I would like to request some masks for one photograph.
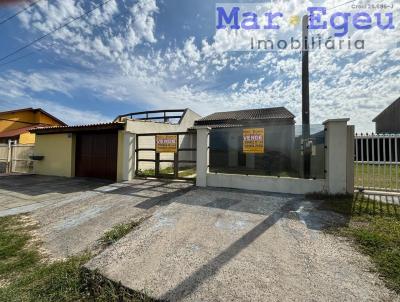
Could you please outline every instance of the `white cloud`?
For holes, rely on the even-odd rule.
[[[285,106],[300,118],[301,106],[301,61],[298,53],[224,53],[230,42],[223,39],[209,43],[206,39],[189,36],[181,46],[158,50],[148,47],[148,53],[137,53],[137,45],[154,45],[158,42],[155,32],[156,26],[154,17],[159,11],[155,0],[141,0],[134,3],[126,1],[112,1],[101,10],[96,11],[91,17],[75,22],[52,37],[55,52],[92,71],[68,72],[64,70],[44,71],[34,73],[16,72],[0,75],[0,86],[9,88],[1,93],[10,98],[19,98],[33,92],[56,91],[72,97],[74,90],[85,88],[106,101],[144,104],[150,108],[167,108],[190,107],[204,115],[213,111],[258,107]],[[310,52],[311,96],[311,114],[313,123],[319,123],[330,117],[351,117],[360,129],[372,129],[371,119],[387,105],[398,97],[400,93],[398,82],[400,75],[400,49],[367,53],[320,51]],[[21,22],[27,30],[46,32],[73,16],[79,16],[87,7],[87,1],[66,0],[39,5],[38,9],[19,15]],[[105,118],[95,112],[91,115],[93,120]],[[227,89],[209,89],[221,85]]]

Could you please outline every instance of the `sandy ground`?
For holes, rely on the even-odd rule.
[[[399,301],[398,297],[387,289],[376,275],[370,272],[371,267],[368,259],[360,254],[345,240],[327,234],[322,230],[333,223],[346,223],[343,217],[316,209],[316,203],[305,200],[301,197],[229,190],[195,189],[177,198],[165,208],[160,209],[148,220],[137,229],[92,260],[86,265],[92,269],[97,269],[104,275],[137,291],[142,291],[154,298],[175,301]]]

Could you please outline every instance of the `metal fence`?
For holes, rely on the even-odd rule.
[[[34,145],[27,145],[5,144],[0,144],[0,174],[11,173],[33,173],[33,162],[30,157],[33,155]]]
[[[387,134],[383,135],[379,134],[356,134],[355,139],[354,155],[355,165],[354,164],[355,169],[354,173],[355,177],[355,187],[359,189],[369,189],[383,191],[400,191],[399,181],[400,183],[400,171],[399,166],[400,154],[399,150],[400,142],[400,134]]]

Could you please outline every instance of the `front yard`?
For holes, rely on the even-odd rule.
[[[133,241],[144,238],[154,230],[158,237],[162,228],[165,233],[165,261],[159,265],[170,275],[175,270],[169,268],[175,257],[182,257],[183,261],[205,261],[204,268],[196,271],[182,285],[175,288],[177,292],[184,285],[194,286],[193,293],[198,293],[196,286],[202,282],[208,286],[206,290],[198,292],[211,299],[216,293],[228,298],[237,287],[232,286],[231,271],[238,273],[235,278],[242,278],[241,284],[260,285],[259,295],[265,294],[265,287],[274,290],[269,297],[282,298],[292,290],[296,295],[303,292],[303,298],[310,297],[303,289],[310,290],[316,287],[321,290],[313,292],[322,299],[331,296],[330,288],[342,298],[348,297],[349,292],[338,293],[337,289],[350,280],[362,289],[358,292],[354,287],[354,296],[362,300],[364,288],[376,293],[377,301],[382,293],[356,279],[367,273],[360,269],[346,271],[349,266],[358,266],[352,260],[356,252],[347,253],[341,258],[344,249],[320,231],[312,231],[295,219],[291,211],[296,209],[297,199],[288,202],[294,209],[280,208],[290,197],[232,190],[203,190],[199,189],[175,199],[173,204],[159,211],[143,224],[144,218],[122,223],[103,231],[104,235],[97,239],[97,246],[63,259],[52,258],[45,252],[44,245],[36,234],[40,230],[28,215],[9,216],[0,218],[0,301],[93,301],[93,296],[99,301],[121,301],[121,288],[119,284],[106,279],[92,278],[82,266],[105,250],[105,258],[110,253],[128,244],[136,248]],[[345,215],[347,223],[327,229],[330,234],[348,238],[361,253],[368,255],[374,265],[374,269],[384,281],[387,287],[400,294],[400,206],[367,199],[360,195],[355,197],[327,196],[313,196],[306,197],[306,204],[311,199],[325,200],[317,203],[317,214],[332,216],[331,211]],[[120,251],[130,259],[116,258],[121,263],[111,263],[111,267],[123,267],[119,271],[127,270],[128,277],[131,271],[146,276],[144,272],[123,263],[139,255],[130,248]],[[310,269],[311,286],[307,288],[307,283],[302,284],[300,292],[295,286],[304,279],[294,275],[301,267],[303,253],[311,264],[306,270]],[[123,301],[141,301],[150,299],[144,295],[139,296],[125,295],[127,288],[122,288]],[[227,282],[216,284],[210,272],[217,273],[226,270]],[[253,270],[259,266],[266,278],[276,278],[259,283]],[[150,246],[146,250],[156,263],[162,260],[163,254],[158,258],[151,254],[151,242],[146,241]],[[214,250],[206,244],[215,244],[216,260],[209,260],[209,254]],[[229,247],[224,250],[224,240],[237,236],[239,240],[225,243]],[[141,223],[141,232],[134,235],[130,232]],[[181,247],[170,242],[175,235]],[[157,256],[163,250],[154,245],[154,251]],[[247,293],[258,297],[252,286]],[[323,279],[324,274],[332,276],[328,281]],[[153,244],[159,243],[162,238],[156,237]],[[155,285],[160,288],[164,285],[157,281]],[[353,273],[356,278],[348,277],[347,273]],[[187,258],[183,252],[195,255]],[[330,252],[331,244],[337,251]],[[341,272],[341,277],[337,277],[336,270]],[[183,266],[180,259],[176,265]],[[235,271],[239,263],[240,271]],[[185,240],[178,238],[179,233]],[[295,250],[301,251],[295,256]],[[219,267],[221,261],[226,264]],[[202,249],[208,247],[204,254]],[[259,259],[254,256],[261,254]],[[218,242],[213,236],[218,236]],[[268,261],[267,255],[272,255]]]
[[[331,230],[336,234],[340,236],[344,236],[352,240],[359,250],[370,257],[375,266],[376,270],[383,278],[388,287],[400,294],[400,206],[364,198],[362,194],[358,194],[354,197],[322,197],[326,201],[323,205],[323,209],[331,210],[350,217],[349,224],[345,226],[338,227]]]
[[[28,217],[19,215],[0,218],[0,301],[14,302],[29,301],[35,302],[40,301],[93,301],[93,291],[96,286],[93,282],[94,278],[90,280],[82,269],[82,265],[86,263],[93,255],[90,251],[62,260],[51,260],[45,255],[41,253],[41,244],[35,240],[34,234],[35,227],[30,221]],[[138,225],[142,221],[135,221],[118,225],[106,233],[99,241],[99,246],[104,247],[119,239]],[[110,283],[102,285],[101,290],[96,290],[96,301],[117,301],[120,294],[117,287]],[[137,301],[135,297],[132,301]]]

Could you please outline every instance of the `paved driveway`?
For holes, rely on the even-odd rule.
[[[104,275],[136,291],[143,291],[153,298],[174,301],[398,301],[397,297],[387,290],[377,276],[369,271],[370,265],[368,259],[357,252],[348,242],[327,234],[321,231],[333,223],[346,223],[343,217],[316,209],[318,203],[306,201],[300,196],[281,195],[221,189],[194,189],[176,198],[168,206],[161,208],[137,229],[86,264],[88,268],[97,270]]]
[[[47,176],[25,175],[8,175],[4,176],[0,176],[0,217],[10,215],[28,212],[38,209],[47,205],[53,204],[66,197],[78,196],[83,192],[93,190],[109,183],[99,180],[72,178],[53,177]]]
[[[160,206],[166,203],[172,198],[184,193],[192,187],[192,183],[148,180],[136,180],[129,182],[112,184],[88,179],[48,177],[42,176],[13,176],[2,178],[0,184],[0,208],[0,216],[10,215],[30,212],[30,217],[37,222],[39,227],[36,233],[43,242],[45,250],[53,257],[60,258],[75,254],[94,247],[101,236],[114,225],[132,220],[136,220],[150,215]]]
[[[153,298],[175,301],[399,301],[398,297],[389,292],[375,274],[371,273],[369,260],[360,254],[346,241],[327,234],[322,231],[333,223],[347,223],[342,216],[318,210],[318,203],[305,200],[302,196],[275,194],[223,189],[194,189],[190,183],[142,180],[113,184],[90,180],[33,176],[5,177],[0,180],[0,216],[30,211],[31,218],[37,221],[39,226],[37,234],[53,257],[65,257],[94,247],[98,239],[116,223],[148,216],[152,216],[125,237],[90,261],[86,266],[137,291],[143,291]]]

